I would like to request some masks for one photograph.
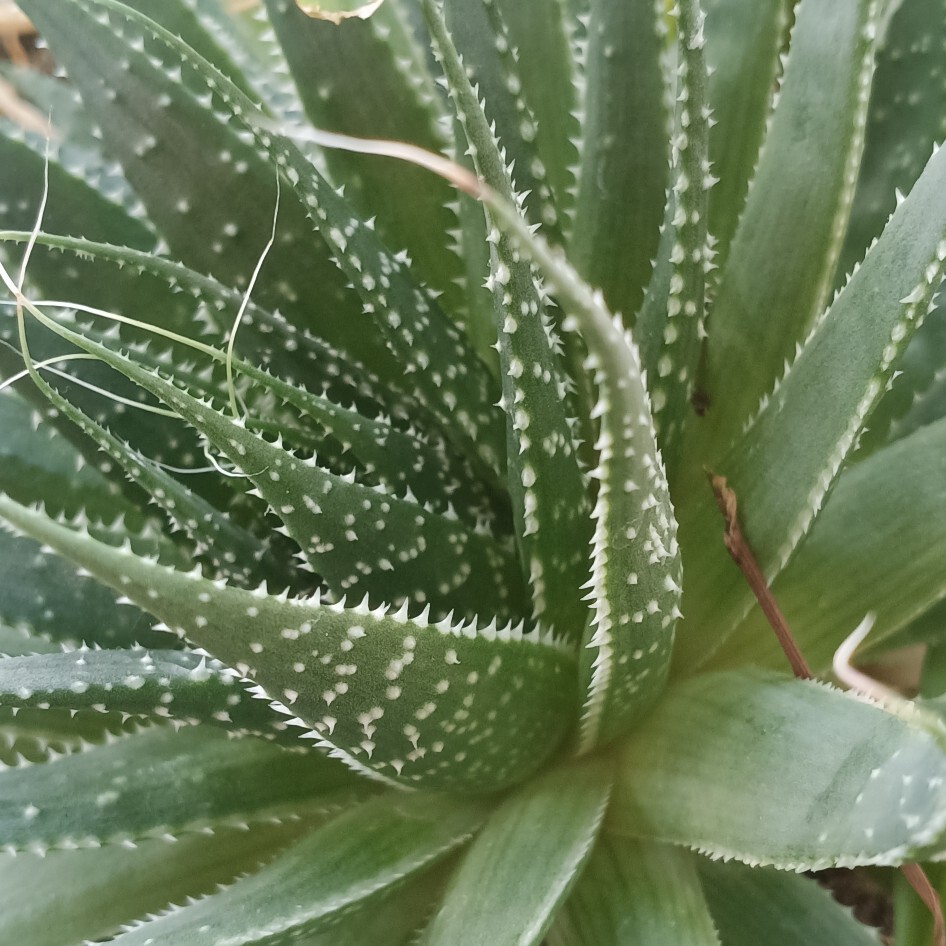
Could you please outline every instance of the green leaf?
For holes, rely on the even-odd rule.
[[[257,868],[308,826],[307,822],[287,822],[280,825],[253,825],[249,830],[228,829],[176,839],[173,844],[160,839],[146,839],[132,849],[114,845],[102,850],[52,851],[45,857],[0,855],[0,885],[4,892],[4,909],[0,915],[0,939],[21,946],[68,946],[114,934],[120,925],[189,897],[212,893],[218,884],[231,882],[239,874]],[[42,921],[37,921],[36,902],[43,903]]]
[[[884,233],[810,335],[797,358],[734,448],[716,465],[715,472],[725,475],[738,498],[742,525],[768,582],[775,581],[815,519],[868,417],[893,374],[899,356],[928,311],[946,263],[946,149],[934,154],[914,189],[893,215]],[[753,595],[722,545],[722,521],[707,487],[702,489],[706,498],[692,516],[681,519],[681,546],[691,552],[683,612],[698,615],[700,625],[681,635],[677,656],[681,667],[709,656],[750,609]]]
[[[542,223],[559,241],[563,225],[552,189],[552,183],[539,144],[552,147],[558,186],[566,182],[561,158],[567,146],[561,139],[564,131],[573,124],[568,115],[575,93],[561,72],[568,62],[562,55],[565,50],[561,3],[556,0],[545,5],[542,18],[517,16],[511,2],[472,0],[446,0],[441,15],[450,31],[451,45],[464,67],[465,81],[476,87],[476,113],[484,117],[484,125],[490,128],[490,149],[502,150],[509,172],[508,179],[519,194],[531,218]],[[535,73],[525,76],[521,73],[518,37],[510,35],[507,11],[519,21],[522,37],[534,32],[557,35],[558,45],[554,55],[542,58],[543,81],[550,81],[565,96],[558,101],[553,120],[540,124],[530,100],[542,89]],[[473,112],[465,106],[457,114],[475,151],[473,161],[478,167],[485,158],[478,134],[474,135],[469,125]],[[443,36],[428,20],[434,48],[443,57]],[[533,52],[532,67],[536,70],[539,61]],[[457,78],[445,69],[452,86]],[[537,25],[538,18],[547,20],[544,27]],[[550,101],[546,90],[545,105]]]
[[[119,605],[117,594],[90,579],[83,570],[63,560],[43,554],[39,544],[29,539],[11,536],[0,529],[0,572],[3,576],[0,586],[0,621],[47,640],[125,647],[140,643],[146,646],[162,648],[174,645],[167,635],[152,631],[153,620],[139,608]]]
[[[775,582],[773,591],[791,627],[800,649],[813,668],[829,668],[834,651],[870,611],[878,616],[870,637],[872,647],[879,644],[946,597],[946,580],[942,568],[942,549],[946,534],[946,420],[942,420],[882,450],[846,471],[795,558]],[[713,667],[740,662],[783,668],[785,658],[764,616],[755,608],[712,660]]]
[[[581,684],[585,697],[580,747],[586,749],[627,729],[660,692],[665,680],[680,589],[679,553],[675,522],[639,359],[632,339],[620,320],[607,311],[601,293],[592,291],[559,251],[555,251],[523,221],[519,212],[500,196],[488,191],[481,195],[518,251],[531,260],[550,285],[567,317],[562,327],[569,331],[580,329],[590,352],[589,364],[600,394],[593,416],[601,415],[598,466],[589,476],[600,481],[598,500],[591,515],[595,525],[588,599],[592,604],[593,616],[582,647]]]
[[[361,787],[342,766],[317,754],[292,752],[255,739],[232,740],[221,732],[199,726],[178,731],[160,727],[38,765],[0,771],[0,819],[4,850],[43,852],[50,848],[68,848],[121,842],[274,818],[284,818],[319,807],[329,811],[350,799],[354,790]]]
[[[549,946],[619,946],[630,942],[656,946],[674,946],[683,942],[690,946],[720,946],[701,888],[694,856],[678,848],[606,835],[600,839],[578,884],[549,933]]]
[[[757,946],[760,942],[772,946],[809,946],[816,943],[829,943],[833,946],[876,946],[880,941],[878,934],[856,920],[849,910],[837,903],[828,891],[822,888],[812,879],[770,869],[752,868],[736,863],[725,863],[699,859],[698,866],[706,898],[724,946]]]
[[[942,363],[942,352],[946,343],[946,308],[943,304],[945,300],[942,288],[936,299],[937,306],[927,317],[910,342],[899,364],[899,370],[870,419],[870,423],[859,443],[855,459],[862,459],[878,449],[946,416],[946,375]]]
[[[491,491],[478,479],[467,461],[436,432],[426,432],[412,428],[397,430],[387,416],[366,417],[356,411],[289,384],[241,360],[234,360],[234,368],[302,414],[301,419],[313,426],[320,444],[329,436],[340,443],[343,453],[354,459],[360,482],[384,487],[386,491],[402,497],[410,491],[419,503],[440,513],[450,515],[454,512],[469,524],[487,523],[498,533],[508,526],[508,499]]]
[[[821,683],[789,679],[769,672],[707,674],[672,688],[641,727],[622,744],[608,824],[616,833],[680,844],[711,855],[792,870],[871,864],[901,864],[943,849],[946,836],[946,758],[943,741],[932,719],[919,711],[898,716]]]
[[[598,295],[573,310],[568,301],[562,304],[582,329],[590,354],[600,397],[594,413],[602,419],[597,443],[598,465],[589,475],[600,484],[592,515],[595,526],[588,597],[594,615],[582,649],[582,688],[585,695],[581,727],[581,746],[585,751],[627,730],[653,703],[666,683],[682,582],[674,516],[636,348],[618,319],[611,319]]]
[[[318,457],[301,459],[246,429],[246,422],[225,417],[211,405],[199,401],[171,383],[78,334],[58,326],[58,334],[94,354],[156,396],[184,418],[247,477],[302,550],[304,562],[308,563],[337,595],[370,596],[371,602],[399,605],[408,601],[431,608],[438,617],[454,612],[472,620],[484,599],[493,604],[486,616],[509,620],[524,617],[525,605],[518,564],[511,548],[494,539],[487,531],[464,526],[452,512],[441,516],[410,500],[332,474],[318,467]]]
[[[156,238],[150,228],[142,219],[134,216],[91,183],[66,168],[61,161],[66,159],[65,146],[51,146],[48,168],[49,199],[44,217],[46,228],[53,232],[108,241],[150,252],[155,247]],[[31,140],[20,140],[8,125],[0,123],[0,226],[5,230],[32,229],[42,193],[46,157],[44,148]],[[118,307],[129,291],[129,280],[118,278],[94,286],[94,265],[77,259],[65,267],[57,256],[38,251],[31,261],[30,279],[54,297],[64,297],[99,305]],[[2,321],[3,337],[10,339],[12,328],[6,320]]]
[[[185,652],[149,652],[145,650],[93,650],[81,648],[77,651],[0,659],[0,705],[7,708],[22,707],[85,709],[120,713],[142,718],[171,719],[184,723],[206,723],[239,732],[252,732],[274,740],[286,727],[285,718],[269,708],[268,704],[239,684],[237,675],[215,660]],[[291,730],[282,735],[282,742],[301,745]]]
[[[0,427],[4,435],[0,444],[0,488],[24,503],[46,501],[51,513],[73,516],[82,511],[92,517],[113,520],[120,516],[128,516],[129,526],[142,527],[147,520],[137,508],[118,494],[118,490],[98,471],[85,464],[81,454],[42,422],[41,416],[24,399],[6,390],[0,396]]]
[[[473,835],[486,814],[481,806],[437,796],[393,794],[363,803],[329,822],[276,858],[268,867],[217,895],[137,927],[114,940],[118,946],[188,946],[198,941],[207,946],[272,946],[327,931],[349,911],[378,902],[382,893],[441,859]]]
[[[211,63],[247,94],[253,96],[253,88],[221,43],[227,36],[220,27],[229,19],[225,13],[213,20],[200,15],[200,7],[208,8],[208,0],[175,0],[156,3],[152,0],[121,0],[125,5],[150,18],[167,30],[177,36],[198,54]]]
[[[103,582],[115,587],[245,676],[253,677],[269,694],[292,706],[291,711],[314,730],[315,739],[364,775],[461,791],[486,791],[518,782],[550,757],[566,734],[574,707],[572,650],[535,630],[449,622],[428,623],[426,613],[410,618],[406,606],[397,612],[323,603],[318,598],[294,599],[231,588],[154,564],[53,523],[46,517],[0,497],[0,517],[78,563]],[[497,716],[481,727],[473,707],[485,706]]]
[[[586,281],[602,290],[610,311],[621,313],[629,325],[637,314],[657,250],[658,230],[662,219],[670,156],[667,149],[668,117],[660,65],[663,27],[656,3],[618,3],[596,0],[591,4],[587,43],[583,58],[585,90],[575,219],[569,245],[569,256]]]
[[[878,53],[867,120],[866,141],[838,275],[843,277],[861,259],[870,242],[881,232],[888,217],[895,209],[897,189],[907,194],[922,171],[932,147],[946,136],[946,72],[943,65],[943,55],[946,48],[946,4],[941,0],[910,0],[892,5],[895,9]]]
[[[521,81],[522,93],[536,122],[535,148],[541,160],[558,215],[565,230],[565,218],[573,212],[577,137],[581,134],[577,112],[580,107],[580,83],[570,41],[575,26],[566,0],[556,0],[543,6],[541,16],[535,16],[535,10],[517,0],[496,0],[516,56],[517,75]]]
[[[697,461],[713,461],[728,447],[757,403],[768,392],[783,366],[829,299],[854,190],[863,141],[880,5],[872,0],[840,0],[829,8],[807,0],[798,6],[787,63],[772,121],[719,285],[709,321],[707,394],[711,405],[696,436]]]
[[[508,478],[520,555],[532,593],[534,615],[563,636],[579,641],[588,621],[587,608],[581,603],[579,588],[587,576],[586,550],[590,541],[587,493],[579,466],[566,400],[567,385],[557,357],[560,346],[530,265],[509,236],[488,219],[491,246],[490,287],[493,292],[503,388],[502,404],[506,414]],[[521,210],[507,165],[444,22],[439,2],[425,0],[424,9],[449,88],[471,145],[477,171],[498,194]]]
[[[243,300],[240,293],[216,280],[194,271],[173,260],[123,246],[42,233],[35,239],[38,246],[69,253],[70,259],[91,259],[99,275],[108,272],[108,285],[120,280],[122,272],[129,273],[133,283],[141,284],[141,298],[135,306],[117,305],[116,310],[193,339],[199,331],[204,342],[220,341],[230,329]],[[360,363],[351,360],[307,331],[298,329],[283,318],[249,301],[240,326],[236,351],[252,351],[255,362],[289,382],[320,391],[333,400],[356,405],[361,412],[371,416],[385,411],[401,422],[420,411],[413,399],[383,385],[377,376]],[[0,232],[0,241],[26,242],[30,234],[24,231]],[[182,298],[188,301],[177,318],[164,302]],[[61,255],[56,254],[57,264],[61,267]]]
[[[156,38],[161,29],[124,5],[82,1],[65,6],[49,0],[29,0],[23,5],[82,93],[85,106],[100,126],[106,148],[120,161],[129,180],[176,258],[227,283],[245,288],[270,231],[275,202],[275,171],[255,146],[242,141],[221,90],[232,86],[217,73],[218,91],[207,82],[211,67],[181,43],[173,47]],[[271,252],[255,293],[264,305],[282,310],[290,320],[308,327],[373,368],[390,365],[379,351],[373,333],[364,333],[356,300],[324,241],[312,239],[312,226],[298,201],[285,200],[279,210],[280,239]],[[107,93],[108,89],[121,90],[113,99]],[[241,200],[230,199],[238,188]]]
[[[401,47],[413,42],[403,21],[404,13],[396,3],[386,3],[367,20],[353,19],[337,24],[307,17],[292,0],[267,0],[266,11],[288,62],[310,121],[319,128],[354,136],[405,141],[433,151],[441,151],[447,143],[439,125],[445,112],[429,74],[417,68],[416,58]],[[412,165],[328,150],[324,157],[334,180],[345,185],[347,196],[363,215],[375,217],[378,232],[387,245],[408,250],[419,278],[445,295],[445,308],[451,310],[459,301],[455,280],[462,274],[462,262],[450,248],[448,233],[457,222],[448,208],[454,197],[449,186]]]
[[[605,760],[594,759],[556,768],[534,780],[502,803],[473,842],[453,876],[440,909],[422,937],[423,946],[531,946],[542,942],[558,907],[573,886],[595,842],[611,789],[610,764]]]
[[[267,553],[267,546],[248,531],[233,522],[210,503],[176,480],[166,469],[139,453],[86,415],[44,382],[37,384],[59,413],[74,422],[96,445],[102,453],[112,458],[125,472],[167,515],[173,528],[183,531],[193,543],[196,554],[206,557],[212,564],[217,574],[244,585],[266,579],[277,580],[278,566]]]
[[[710,157],[713,175],[719,179],[709,196],[709,231],[715,239],[715,262],[721,266],[726,259],[756,166],[775,95],[780,68],[780,52],[787,33],[792,2],[788,0],[702,0],[706,15],[706,57],[709,70],[709,99],[713,112],[714,124],[710,131]]]
[[[697,0],[683,0],[674,6],[678,43],[676,72],[674,129],[671,138],[670,187],[655,269],[635,329],[641,345],[641,360],[648,377],[654,417],[668,467],[674,472],[685,422],[692,412],[691,403],[704,328],[707,274],[713,269],[712,250],[707,230],[709,189],[716,180],[710,173],[709,152],[710,109],[707,98],[707,70],[705,58],[704,15]]]

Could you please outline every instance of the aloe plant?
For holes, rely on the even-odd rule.
[[[946,532],[943,312],[937,306],[946,253],[946,10],[942,0],[682,0],[674,7],[652,0],[388,0],[363,7],[267,0],[237,14],[213,0],[20,0],[69,80],[6,69],[5,76],[53,127],[49,141],[0,123],[0,214],[5,302],[0,315],[0,562],[0,940],[24,946],[238,944],[694,944],[871,944],[877,937],[801,872],[831,867],[894,867],[946,857],[946,737],[933,657],[923,698],[870,700],[831,683],[832,654],[868,612],[877,617],[869,643],[875,656],[910,640],[942,645]],[[727,479],[760,577],[752,588],[728,556],[707,470]],[[753,595],[772,588],[820,682],[794,679]],[[918,901],[897,890],[900,946],[926,942]]]

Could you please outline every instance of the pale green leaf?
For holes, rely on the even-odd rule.
[[[638,730],[622,744],[608,824],[617,833],[680,844],[717,857],[796,870],[869,864],[900,864],[946,848],[946,752],[934,721],[915,711],[900,717],[819,682],[794,680],[767,672],[707,674],[672,688]]]
[[[289,818],[307,810],[331,810],[349,801],[367,783],[355,780],[344,767],[315,753],[292,752],[255,739],[231,740],[226,734],[206,727],[156,728],[37,765],[0,771],[0,823],[4,850],[43,852],[50,848],[69,848],[121,842],[275,818]]]
[[[449,885],[441,907],[422,938],[423,946],[534,946],[542,942],[557,909],[575,883],[594,844],[613,782],[608,760],[590,759],[555,769],[533,781],[503,802],[490,818],[461,861]]]
[[[709,320],[707,392],[710,407],[695,433],[696,462],[714,461],[731,442],[762,396],[770,391],[774,380],[829,299],[854,190],[863,141],[880,4],[870,0],[840,0],[827,6],[814,0],[803,0],[797,9],[788,58],[775,109],[739,225],[735,233]]]
[[[309,825],[305,822],[286,822],[280,825],[255,825],[248,830],[222,828],[213,833],[177,838],[172,844],[162,839],[145,839],[134,848],[112,847],[74,851],[52,851],[44,858],[27,855],[0,855],[0,885],[4,893],[4,907],[0,917],[0,940],[20,946],[69,946],[117,932],[120,925],[185,898],[212,893],[218,884],[231,882],[237,875],[262,865]],[[37,914],[37,903],[42,903],[41,921]]]
[[[742,526],[770,584],[787,563],[817,515],[913,333],[928,312],[946,266],[946,148],[935,152],[916,186],[891,219],[883,235],[812,332],[791,366],[734,447],[715,465],[715,472],[726,476],[738,499]],[[681,544],[691,555],[683,560],[688,579],[682,611],[700,618],[680,635],[680,666],[708,657],[749,610],[753,594],[722,546],[722,521],[707,485],[698,509],[681,520]]]
[[[876,946],[881,942],[878,933],[858,922],[847,908],[843,907],[813,879],[765,868],[752,868],[736,863],[723,863],[700,859],[698,863],[704,891],[723,946],[806,946],[829,944],[833,946]]]
[[[582,876],[549,934],[549,946],[621,946],[630,942],[640,946],[720,946],[700,885],[695,856],[678,848],[606,835],[599,842],[591,856]]]
[[[210,898],[137,927],[114,940],[120,946],[193,946],[275,946],[330,930],[349,911],[381,902],[383,893],[441,859],[475,834],[486,813],[482,806],[430,795],[400,795],[395,793],[363,803],[329,822],[281,854],[265,869]]]
[[[946,420],[941,420],[886,448],[845,472],[795,558],[774,583],[773,591],[809,664],[816,669],[829,669],[834,651],[870,611],[877,616],[869,640],[875,647],[946,597],[942,550],[946,539]],[[712,659],[713,666],[743,662],[783,669],[786,660],[764,616],[756,607]]]

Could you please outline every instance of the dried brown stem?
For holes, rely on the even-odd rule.
[[[728,485],[725,478],[707,471],[716,500],[725,521],[724,543],[731,556],[742,572],[776,635],[796,677],[810,680],[813,675],[799,648],[768,584],[738,520],[738,506],[736,494]],[[946,946],[946,925],[939,897],[921,866],[914,863],[900,866],[902,873],[932,914],[934,926],[933,946]]]
[[[737,499],[733,490],[728,487],[726,478],[707,471],[719,507],[725,522],[724,542],[731,556],[742,572],[774,631],[796,677],[810,680],[813,675],[795,641],[788,624],[771,591],[739,523]]]

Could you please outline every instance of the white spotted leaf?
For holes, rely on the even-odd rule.
[[[159,727],[37,765],[0,770],[0,820],[5,850],[16,851],[115,843],[266,819],[292,816],[299,812],[336,808],[364,789],[363,781],[352,786],[351,775],[343,767],[316,754],[292,752],[255,739],[233,740],[222,732],[200,727],[182,729]]]
[[[155,614],[169,626],[253,680],[310,728],[314,739],[362,774],[393,782],[479,792],[518,782],[550,757],[569,729],[574,698],[574,660],[569,648],[535,630],[449,622],[429,623],[424,615],[409,618],[406,607],[399,612],[323,603],[320,598],[292,599],[233,588],[157,565],[56,524],[43,515],[0,497],[0,515],[8,525],[43,542]],[[479,707],[489,707],[481,721]]]

